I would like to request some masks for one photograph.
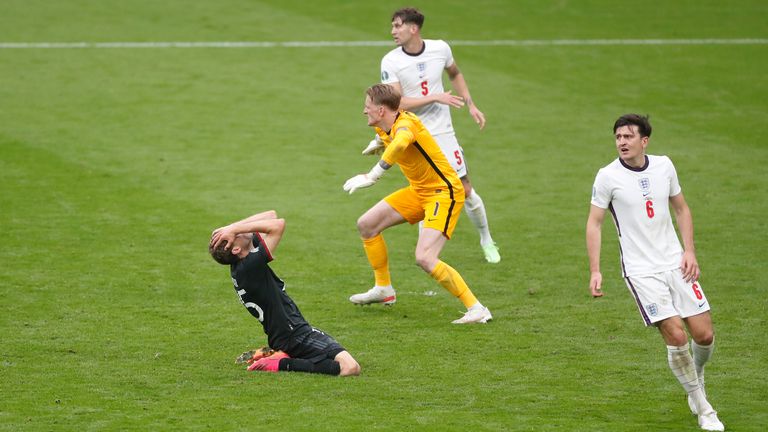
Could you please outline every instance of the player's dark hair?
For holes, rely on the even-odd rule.
[[[386,106],[396,112],[399,108],[401,96],[399,92],[392,86],[387,84],[376,84],[366,89],[366,94],[375,104]]]
[[[634,125],[638,127],[638,131],[641,137],[650,137],[652,132],[652,128],[649,119],[648,115],[643,116],[636,114],[625,114],[618,118],[615,123],[613,129],[614,135],[618,128],[625,126],[629,126]]]
[[[226,250],[227,242],[222,242],[215,248],[209,246],[209,252],[213,259],[220,264],[224,265],[233,264],[237,263],[240,259],[237,255],[232,254],[231,249]]]
[[[391,20],[394,21],[394,19],[399,17],[403,23],[415,24],[418,28],[422,28],[424,21],[424,16],[418,9],[414,8],[401,8],[393,13]]]

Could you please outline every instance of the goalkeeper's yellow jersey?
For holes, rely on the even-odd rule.
[[[452,197],[459,201],[464,201],[464,190],[458,175],[448,161],[437,143],[416,115],[407,111],[400,111],[392,128],[388,133],[377,127],[375,132],[381,137],[386,149],[380,158],[390,165],[398,164],[413,189],[418,193],[433,193],[438,190],[447,188],[452,193]]]

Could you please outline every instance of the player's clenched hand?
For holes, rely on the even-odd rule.
[[[356,190],[362,188],[366,188],[372,186],[376,181],[371,179],[365,174],[359,174],[347,180],[343,186],[343,190],[351,194]]]
[[[451,106],[457,108],[463,107],[465,103],[463,98],[459,96],[453,95],[451,94],[451,90],[443,93],[435,95],[437,102]]]
[[[469,108],[470,115],[473,117],[474,121],[478,124],[480,129],[483,129],[486,121],[483,113],[478,109],[476,107],[473,103]]]
[[[374,155],[381,154],[384,150],[384,145],[380,138],[379,139],[378,134],[375,139],[371,140],[367,147],[362,151],[362,155]]]
[[[602,280],[602,276],[600,272],[592,272],[590,279],[590,289],[592,297],[600,297],[604,295],[601,288]]]

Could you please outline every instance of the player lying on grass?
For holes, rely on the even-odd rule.
[[[212,234],[209,244],[209,251],[214,260],[221,264],[230,266],[230,273],[234,288],[244,306],[261,323],[268,338],[269,347],[275,352],[259,350],[244,354],[238,360],[249,363],[248,369],[271,372],[290,371],[346,376],[360,374],[360,366],[352,356],[332,337],[308,324],[291,298],[286,294],[284,281],[278,278],[268,265],[284,233],[285,220],[277,217],[276,211],[269,210],[217,229]]]

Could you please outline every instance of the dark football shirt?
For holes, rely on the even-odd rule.
[[[291,298],[285,292],[285,284],[272,270],[268,265],[272,258],[271,254],[260,235],[256,233],[253,238],[253,247],[248,256],[237,263],[231,265],[231,275],[235,290],[243,304],[251,314],[260,321],[268,338],[268,343],[271,348],[281,350],[287,350],[291,335],[311,331],[310,327]]]

